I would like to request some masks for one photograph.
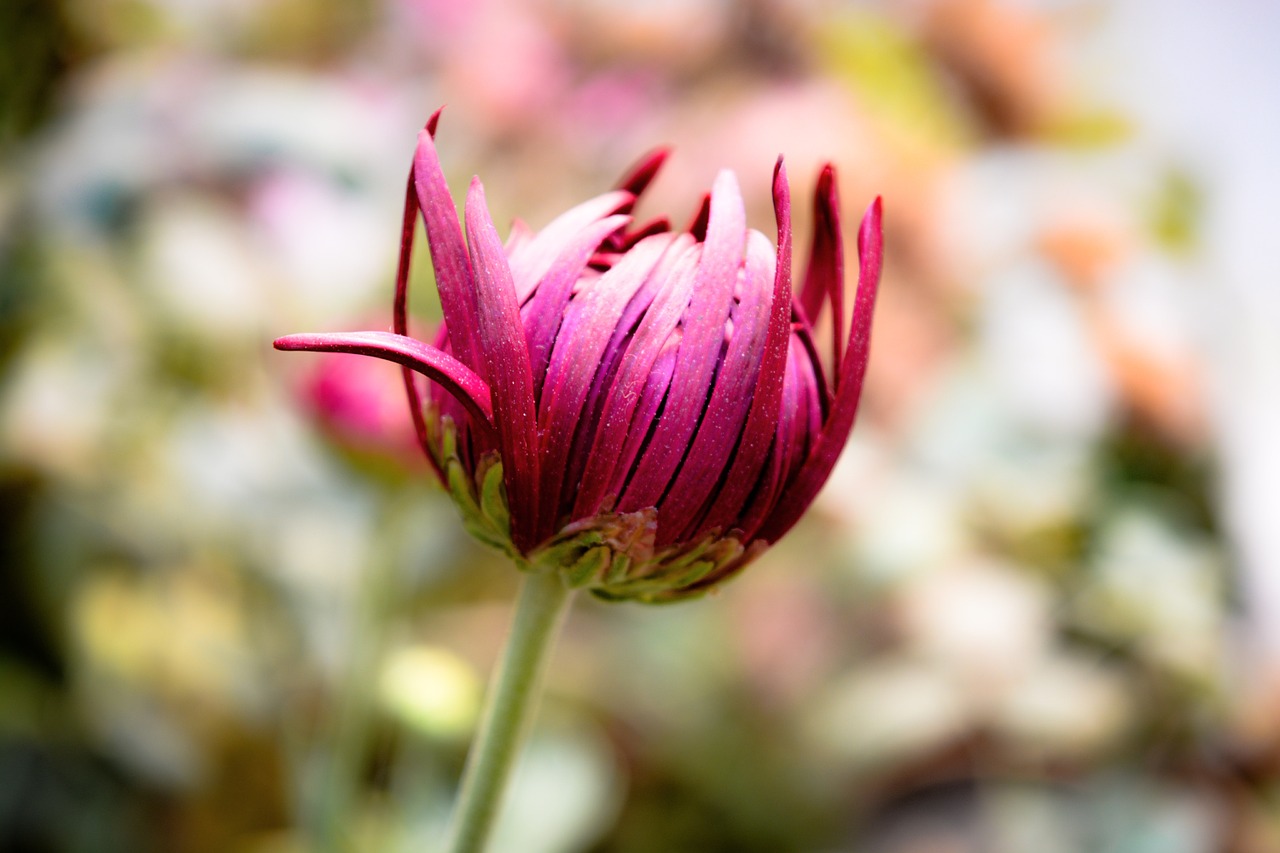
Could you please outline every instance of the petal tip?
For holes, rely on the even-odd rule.
[[[424,127],[424,131],[432,137],[435,135],[440,117],[443,111],[447,105],[441,105],[430,117]]]
[[[833,163],[829,162],[824,164],[820,171],[814,197],[820,202],[830,205],[835,204],[837,180],[836,168]]]
[[[314,336],[303,334],[292,334],[276,338],[273,342],[273,348],[280,351],[295,351],[311,349],[311,338]]]
[[[882,197],[878,195],[868,207],[861,222],[858,235],[860,252],[872,247],[878,248],[882,244],[883,236],[882,216],[883,210]]]
[[[469,185],[466,198],[466,210],[468,221],[473,217],[475,208],[479,207],[483,207],[487,210],[487,202],[483,184],[478,176],[473,176]]]
[[[732,169],[726,168],[721,168],[718,173],[713,184],[712,194],[713,196],[720,193],[730,193],[734,195],[740,195],[740,187],[736,175]]]
[[[672,151],[671,147],[663,146],[650,151],[638,160],[627,172],[622,180],[618,184],[617,188],[629,192],[635,197],[641,195],[652,182]]]
[[[775,211],[784,203],[789,206],[790,197],[788,177],[783,156],[780,155],[776,162],[773,175],[772,192]]]

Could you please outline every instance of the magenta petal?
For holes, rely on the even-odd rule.
[[[624,357],[633,352],[631,345],[647,312],[657,303],[659,313],[666,309],[671,315],[671,329],[688,303],[689,293],[683,292],[683,304],[663,309],[672,296],[658,297],[670,290],[677,271],[685,268],[692,277],[701,248],[689,234],[675,234],[657,267],[628,302],[604,349],[583,410],[583,423],[575,432],[566,483],[584,484],[589,465],[594,465],[597,477],[588,488],[579,488],[574,503],[573,519],[578,519],[595,512],[617,458],[600,457],[591,450],[600,439],[598,433],[606,421],[606,404],[613,409],[619,406],[614,390],[615,381],[623,372]],[[646,323],[644,337],[656,337],[651,324]],[[635,406],[632,400],[632,409],[626,409],[626,417],[630,418]],[[641,343],[633,350],[638,353],[647,345]],[[626,430],[628,421],[620,421],[622,430]]]
[[[428,239],[443,316],[451,332],[453,351],[458,359],[487,379],[478,339],[475,334],[476,316],[475,290],[467,251],[454,202],[450,194],[433,141],[430,125],[419,134],[413,169],[415,188]]]
[[[844,356],[832,409],[799,474],[783,494],[773,512],[760,529],[759,537],[774,543],[792,527],[811,503],[828,477],[846,442],[855,420],[869,353],[871,321],[882,268],[883,243],[881,222],[882,214],[881,198],[876,198],[864,217],[859,232],[858,242],[860,265],[859,283],[856,295],[848,348]]]
[[[610,386],[573,512],[574,517],[585,517],[599,510],[611,483],[640,398],[654,364],[688,307],[702,252],[702,245],[698,244],[681,254],[675,266],[660,284],[662,286],[627,345],[614,380]],[[636,300],[645,294],[643,289]]]
[[[852,386],[855,394],[860,394],[869,354],[871,324],[883,265],[882,199],[878,196],[865,213],[859,229],[858,240],[859,262],[859,286],[856,294],[849,342],[851,358],[846,355],[844,373],[842,382]],[[839,384],[836,389],[841,393],[845,393],[844,384]]]
[[[743,262],[746,237],[745,210],[736,179],[727,169],[718,175],[713,188],[707,239],[698,271],[694,292],[684,319],[684,334],[669,394],[669,402],[635,474],[619,504],[620,511],[627,512],[656,505],[680,465],[705,406],[724,342],[724,330],[733,302],[739,269]]]
[[[393,303],[393,331],[403,336],[408,334],[407,312],[409,279],[417,215],[414,202],[416,197],[415,182],[416,164],[411,164],[407,179],[402,218],[402,226]],[[422,398],[413,369],[406,367],[401,372],[416,437],[434,471],[443,482],[444,473],[430,447],[430,441],[423,411]],[[438,110],[429,119],[425,129],[433,138],[442,111]]]
[[[539,284],[531,300],[520,309],[526,334],[536,398],[540,397],[542,384],[550,358],[553,342],[573,290],[591,257],[604,239],[630,222],[630,216],[617,215],[604,218],[584,228],[565,244],[561,253]]]
[[[480,377],[455,358],[439,349],[408,337],[387,332],[368,331],[364,332],[289,335],[276,340],[273,347],[283,351],[335,352],[371,356],[394,362],[426,376],[441,386],[466,409],[474,424],[483,430],[493,430],[494,417],[489,388]]]
[[[511,254],[509,264],[519,304],[524,304],[533,294],[535,289],[574,238],[581,232],[595,223],[629,206],[635,200],[632,195],[624,191],[612,191],[587,201],[563,213],[542,229],[527,243]]]
[[[748,414],[759,373],[768,333],[776,261],[771,241],[758,231],[751,231],[748,240],[741,301],[733,312],[733,333],[703,417],[686,458],[661,506],[656,544],[661,547],[673,541],[685,530],[714,490],[737,445],[741,431]]]
[[[408,177],[402,219],[402,227],[393,306],[393,328],[396,334],[404,335],[408,334],[407,309],[409,276],[417,215],[415,207],[414,170],[411,166]],[[402,371],[402,379],[416,438],[437,476],[444,482],[444,473],[430,447],[430,439],[423,411],[423,402],[417,379],[412,368],[404,367]]]
[[[821,359],[810,328],[799,311],[803,309],[793,309],[793,334],[803,347],[809,359],[809,366],[815,374],[817,396],[821,418],[825,418],[830,409],[833,388],[828,384]]]
[[[608,491],[612,495],[622,494],[633,474],[633,465],[649,438],[650,430],[666,399],[676,367],[678,354],[682,343],[682,332],[678,328],[667,340],[648,374],[639,395],[635,411]]]
[[[830,301],[833,326],[833,386],[838,383],[844,342],[844,258],[838,196],[833,166],[827,165],[820,175],[814,198],[814,232],[810,255],[800,299],[806,317],[811,327],[816,327],[819,321],[824,301]]]
[[[613,376],[624,352],[631,343],[632,334],[660,294],[668,288],[677,269],[683,268],[688,254],[701,252],[701,247],[688,234],[677,234],[652,275],[648,278],[626,306],[621,318],[616,325],[602,359],[602,364],[606,369],[613,368],[604,382],[604,390],[611,386]],[[685,305],[677,309],[682,313]]]
[[[729,472],[706,517],[699,526],[699,530],[726,529],[738,516],[754,488],[774,439],[787,365],[792,303],[791,265],[792,257],[792,230],[789,188],[782,158],[775,167],[773,192],[778,231],[778,243],[773,296],[771,303],[769,329],[759,375],[750,410]]]
[[[494,423],[497,430],[512,521],[512,539],[525,552],[535,544],[534,533],[538,503],[538,468],[535,405],[527,345],[519,315],[519,307],[506,257],[485,203],[483,188],[478,179],[473,179],[466,202],[466,226],[477,297],[478,334],[486,364],[493,401]]]
[[[570,307],[553,351],[540,404],[539,423],[542,485],[541,492],[543,510],[539,522],[540,531],[552,529],[560,511],[562,490],[575,430],[580,429],[584,404],[602,365],[602,358],[621,317],[635,294],[646,282],[674,237],[668,234],[653,237],[639,244],[614,267],[591,285]]]

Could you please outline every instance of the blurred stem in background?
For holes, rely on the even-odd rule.
[[[501,660],[487,694],[480,727],[469,753],[455,810],[448,849],[449,853],[479,853],[484,850],[495,820],[500,802],[535,710],[542,679],[556,637],[572,597],[572,590],[564,583],[558,571],[535,568],[525,572],[518,598],[512,625]]]
[[[328,853],[344,853],[354,849],[352,827],[358,813],[361,779],[375,716],[376,683],[385,651],[390,626],[395,622],[397,601],[401,598],[400,567],[403,551],[395,544],[402,542],[409,513],[393,504],[383,515],[382,534],[369,569],[359,580],[351,649],[335,701],[335,711],[325,744],[328,748],[313,795],[306,796],[306,824],[318,850]]]

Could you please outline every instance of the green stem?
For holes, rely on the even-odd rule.
[[[451,853],[481,853],[489,837],[507,781],[532,717],[550,651],[571,597],[571,591],[563,582],[558,572],[535,569],[526,573],[518,597],[513,623],[502,658],[489,689],[479,731],[468,756],[447,850]]]

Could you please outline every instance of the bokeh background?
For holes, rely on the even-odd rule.
[[[534,226],[611,184],[629,162],[660,143],[677,152],[641,209],[685,221],[721,165],[738,171],[754,226],[772,232],[767,183],[776,154],[786,154],[805,240],[807,201],[820,163],[835,160],[850,223],[876,193],[885,196],[888,260],[860,423],[835,475],[804,524],[735,583],[710,599],[659,609],[579,600],[554,658],[547,697],[494,847],[510,852],[1189,853],[1280,850],[1280,237],[1280,8],[1266,0],[920,0],[913,2],[666,0],[4,0],[0,27],[0,850],[56,853],[430,851],[438,843],[484,685],[506,626],[515,572],[466,538],[413,448],[396,368],[359,359],[275,354],[268,341],[283,332],[387,327],[403,184],[417,128],[445,102],[438,146],[454,188],[480,173],[500,226],[517,216]],[[414,265],[422,327],[433,320],[429,264]]]

